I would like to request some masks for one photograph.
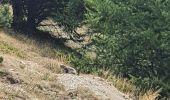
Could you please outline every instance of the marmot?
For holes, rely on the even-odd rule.
[[[64,73],[69,74],[73,74],[78,75],[77,71],[73,68],[72,67],[61,64],[60,66],[62,69]]]

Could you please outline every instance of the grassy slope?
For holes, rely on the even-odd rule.
[[[0,40],[1,44],[0,45],[0,52],[4,54],[11,55],[20,58],[33,61],[38,63],[43,59],[44,59],[44,63],[42,62],[43,64],[47,63],[47,60],[49,63],[53,63],[55,62],[59,63],[56,65],[58,66],[58,64],[66,62],[68,61],[66,55],[62,51],[57,48],[54,49],[53,45],[50,44],[50,43],[42,41],[39,42],[32,38],[30,38],[25,35],[13,33],[12,32],[10,29],[9,32],[0,31]],[[41,60],[39,61],[37,62],[37,60]]]
[[[55,74],[60,73],[59,63],[60,64],[66,62],[65,55],[61,52],[53,49],[51,45],[47,43],[43,42],[39,43],[35,40],[27,37],[23,35],[16,35],[15,33],[11,33],[5,32],[1,30],[0,33],[0,56],[3,56],[4,59],[3,64],[0,64],[0,91],[1,89],[0,96],[0,98],[17,99],[15,100],[24,98],[28,99],[28,97],[32,98],[40,98],[38,99],[46,98],[50,98],[44,93],[51,93],[48,91],[42,91],[41,89],[37,89],[37,87],[40,88],[44,87],[45,84],[41,82],[43,81],[49,84],[48,88],[50,89],[51,86],[55,86],[52,88],[55,88],[56,92],[61,92],[59,96],[56,98],[67,98],[71,97],[67,94],[67,92],[63,90],[62,86],[61,86],[54,80],[55,78]],[[12,87],[13,85],[7,83],[11,83],[11,80],[8,79],[12,79],[15,83],[15,81],[18,82],[18,77],[14,77],[19,75],[19,79],[20,79],[25,82],[20,85],[18,84],[20,83],[14,84],[15,86],[16,84],[15,88]],[[22,90],[26,90],[26,92],[22,92]],[[14,70],[16,72],[14,72],[10,70]],[[28,70],[26,69],[31,69],[32,70]],[[33,95],[30,94],[35,94],[35,96]],[[17,75],[14,73],[18,73]],[[8,31],[11,32],[13,31]],[[7,74],[2,74],[5,73]],[[4,83],[5,80],[5,85]],[[5,87],[7,88],[2,88]],[[41,92],[43,93],[38,93]],[[55,98],[57,97],[52,97]]]
[[[19,34],[11,33],[13,31],[5,32],[1,30],[0,33],[0,54],[5,55],[11,56],[14,58],[19,59],[33,61],[31,62],[37,63],[43,66],[45,69],[50,71],[50,73],[60,73],[60,71],[59,64],[64,63],[68,61],[68,56],[64,54],[60,48],[52,47],[54,46],[47,42],[37,42],[36,40],[29,38],[24,35]],[[134,86],[127,80],[120,77],[113,77],[109,72],[100,71],[103,73],[102,76],[102,77],[107,79],[113,83],[116,87],[122,91],[127,94],[132,95],[136,94],[136,92],[140,93],[141,91],[139,90]],[[138,97],[141,100],[153,100],[158,96],[158,92],[156,92],[151,90],[146,93],[145,94]],[[50,80],[52,79],[48,77],[51,75],[44,74],[41,79],[44,80]],[[0,94],[4,94],[2,93],[0,93]],[[51,77],[53,76],[52,74]]]

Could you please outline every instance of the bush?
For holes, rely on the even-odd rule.
[[[132,0],[128,1],[118,0],[86,0],[87,11],[88,11],[86,15],[87,21],[96,32],[99,33],[97,37],[93,38],[94,44],[95,49],[94,49],[97,54],[97,58],[94,60],[80,59],[76,62],[82,62],[79,66],[83,66],[86,64],[93,63],[85,69],[92,70],[96,68],[110,69],[117,74],[120,74],[127,78],[132,79],[134,83],[139,85],[139,79],[145,81],[140,81],[141,89],[146,88],[151,88],[149,86],[153,86],[152,88],[163,88],[162,92],[162,96],[170,96],[169,92],[170,90],[167,86],[170,84],[170,78],[169,80],[170,72],[170,39],[170,29],[169,31],[170,23],[170,13],[168,10],[170,6],[170,2],[166,0],[165,1],[145,0]],[[157,81],[155,81],[155,77],[157,77]],[[145,83],[147,83],[147,87]]]
[[[12,15],[10,11],[10,6],[8,5],[0,5],[0,27],[11,27],[12,19]]]
[[[62,25],[65,26],[65,30],[67,31],[71,31],[75,29],[75,28],[79,26],[84,19],[85,18],[84,14],[86,10],[85,9],[84,0],[65,0],[67,1],[62,1],[62,4],[60,4],[61,8],[60,6],[60,11],[57,12],[55,17],[53,18]]]

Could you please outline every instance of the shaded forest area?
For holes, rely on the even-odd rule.
[[[66,31],[70,37],[69,39],[77,42],[81,42],[83,41],[82,37],[85,36],[78,34],[75,30],[76,28],[84,25],[89,27],[91,31],[86,33],[91,37],[91,42],[88,44],[77,50],[82,56],[78,58],[74,56],[71,63],[78,68],[81,72],[88,73],[98,72],[102,69],[103,70],[110,70],[111,74],[115,74],[129,79],[131,82],[139,87],[141,91],[146,91],[152,88],[156,90],[161,88],[160,98],[165,99],[170,97],[170,9],[170,0],[17,0],[5,1],[1,2],[4,6],[0,8],[0,27],[10,27],[17,31],[21,31],[29,34],[41,36],[37,33],[42,33],[42,31],[37,29],[42,21],[50,18]],[[87,56],[87,52],[93,52],[96,56],[92,59],[91,57]],[[6,4],[12,5],[13,12],[11,16],[9,13],[9,6],[6,6]],[[59,42],[64,42],[67,40],[63,38]]]

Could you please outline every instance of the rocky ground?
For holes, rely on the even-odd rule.
[[[128,97],[122,93],[117,90],[112,84],[103,79],[99,77],[96,77],[92,75],[80,75],[80,76],[68,74],[58,74],[57,77],[58,81],[62,84],[63,84],[66,90],[66,91],[70,91],[71,93],[75,91],[75,92],[78,91],[80,93],[86,92],[84,96],[88,97],[93,96],[97,97],[96,98],[96,99],[105,100],[128,100]]]
[[[28,61],[9,56],[3,55],[4,60],[0,67],[0,99],[4,99],[21,100],[25,99],[30,100],[60,100],[64,99],[69,100],[73,99],[80,100],[88,99],[89,100],[127,100],[126,96],[121,93],[114,87],[105,80],[101,78],[90,75],[80,75],[80,76],[69,74],[58,74],[54,73],[40,65],[31,61]]]

